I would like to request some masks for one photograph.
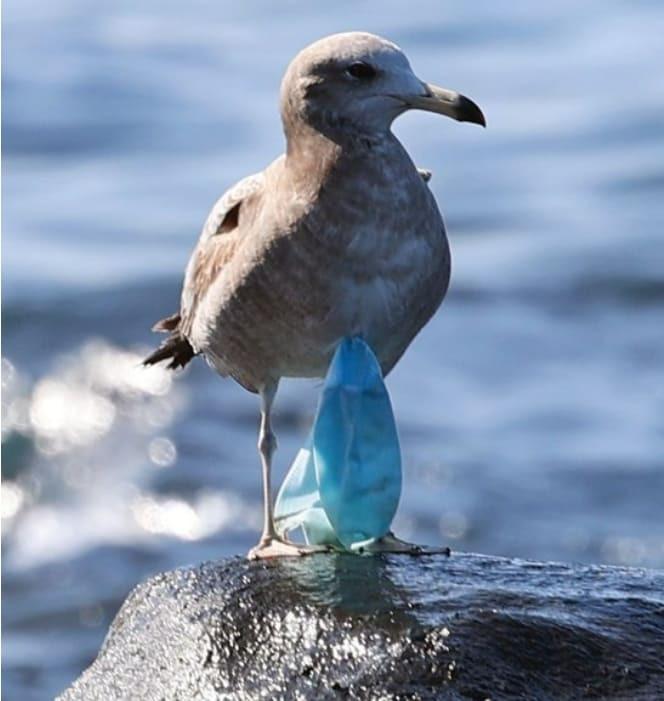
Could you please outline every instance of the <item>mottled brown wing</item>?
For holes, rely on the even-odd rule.
[[[238,243],[237,238],[230,235],[238,226],[244,201],[260,192],[264,177],[261,173],[246,177],[231,188],[219,199],[212,209],[204,225],[198,242],[189,261],[185,274],[181,298],[181,307],[179,312],[157,322],[153,327],[153,331],[170,332],[169,338],[143,362],[147,365],[170,359],[169,368],[183,367],[197,352],[190,343],[188,337],[198,305],[223,268],[234,255]]]
[[[247,177],[240,181],[223,195],[213,207],[205,223],[199,240],[188,263],[182,290],[179,328],[187,335],[190,331],[197,306],[214,282],[225,265],[232,259],[238,244],[238,238],[231,235],[238,226],[243,207],[248,199],[258,194],[263,186],[264,177],[261,172]]]

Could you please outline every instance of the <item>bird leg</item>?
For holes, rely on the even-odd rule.
[[[271,489],[271,468],[272,458],[277,446],[276,436],[272,430],[270,416],[272,406],[278,385],[278,381],[266,384],[260,391],[261,409],[261,418],[258,445],[262,468],[263,500],[264,521],[263,530],[259,543],[249,551],[248,556],[250,560],[282,557],[289,556],[300,556],[313,553],[330,551],[327,546],[302,545],[289,542],[279,537],[274,527],[273,508]]]

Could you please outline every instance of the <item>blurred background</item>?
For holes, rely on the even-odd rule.
[[[463,92],[479,103],[488,117],[488,130],[421,113],[406,114],[394,127],[418,165],[434,170],[431,185],[445,214],[455,261],[449,298],[388,379],[405,454],[405,486],[395,531],[412,540],[507,556],[653,567],[664,567],[664,8],[660,2],[419,2],[405,13],[403,2],[280,3],[238,2],[58,2],[5,0],[3,8],[3,216],[2,481],[3,699],[51,699],[89,664],[122,600],[139,579],[168,568],[247,552],[260,528],[260,476],[256,452],[257,400],[230,381],[221,381],[199,359],[182,375],[138,367],[143,353],[160,340],[148,331],[154,321],[176,310],[183,269],[210,206],[234,180],[264,167],[283,147],[277,100],[280,77],[296,50],[325,34],[351,29],[367,29],[399,42],[420,77]],[[304,438],[317,402],[316,382],[284,382],[276,403],[278,482]]]

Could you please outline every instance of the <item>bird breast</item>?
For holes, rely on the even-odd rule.
[[[221,275],[215,291],[206,301],[205,323],[196,344],[220,372],[231,374],[247,387],[259,387],[263,381],[283,376],[312,377],[324,375],[337,342],[345,336],[362,335],[374,349],[385,373],[390,370],[415,335],[440,304],[449,280],[449,254],[443,223],[430,191],[407,156],[396,164],[389,158],[390,165],[359,163],[341,164],[326,175],[315,196],[308,199],[297,193],[282,192],[275,202],[289,203],[288,212],[299,212],[294,221],[286,221],[267,201],[246,224],[252,232],[265,232],[273,221],[282,222],[260,241],[248,238],[235,255],[234,263]],[[294,198],[301,198],[300,206],[293,206]]]

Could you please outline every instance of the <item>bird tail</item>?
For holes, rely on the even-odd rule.
[[[171,359],[167,367],[170,369],[184,368],[196,354],[190,343],[178,328],[180,319],[180,315],[175,315],[166,319],[157,322],[153,328],[154,331],[171,331],[171,335],[156,350],[143,360],[143,365],[153,365],[162,361]]]

